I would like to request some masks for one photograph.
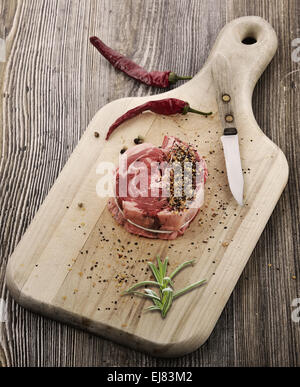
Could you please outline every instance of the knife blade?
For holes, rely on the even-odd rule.
[[[223,136],[221,136],[221,141],[223,146],[227,175],[230,189],[235,199],[239,205],[243,206],[243,199],[244,181],[242,168],[239,148],[238,133],[235,123],[235,110],[232,90],[231,89],[231,72],[229,63],[226,57],[220,54],[218,54],[213,61],[211,70],[212,72],[212,76],[216,90],[216,95],[220,119],[223,130]]]

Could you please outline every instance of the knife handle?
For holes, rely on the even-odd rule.
[[[234,127],[230,128],[225,128],[223,133],[225,136],[228,135],[236,135],[238,133],[236,128],[232,128]]]

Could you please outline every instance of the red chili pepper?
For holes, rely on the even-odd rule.
[[[99,52],[117,69],[123,72],[129,76],[139,81],[148,85],[163,88],[167,88],[171,84],[175,83],[179,80],[191,79],[193,77],[185,77],[176,75],[174,72],[168,71],[155,71],[149,72],[144,69],[128,58],[124,56],[112,49],[106,45],[98,38],[94,36],[90,38],[90,41]]]
[[[205,113],[194,109],[190,107],[188,103],[182,100],[177,99],[173,98],[169,98],[160,100],[150,101],[136,107],[128,111],[117,119],[110,127],[106,136],[106,140],[108,140],[113,131],[120,125],[125,121],[134,117],[143,112],[148,110],[157,114],[167,115],[171,115],[179,113],[184,114],[191,112],[207,116],[212,114],[212,112]]]

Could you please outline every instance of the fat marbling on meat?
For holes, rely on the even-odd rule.
[[[161,148],[147,142],[137,145],[127,150],[120,158],[120,166],[116,169],[115,184],[115,197],[109,199],[108,208],[115,220],[131,233],[150,238],[169,239],[174,239],[183,234],[197,214],[204,201],[204,186],[207,176],[207,169],[205,161],[192,146],[175,137],[165,135]],[[184,185],[185,179],[181,172],[176,174],[173,162],[178,166],[185,165],[180,171],[190,168],[191,174],[188,176],[194,176],[190,181],[190,188],[194,189],[185,194]],[[175,195],[179,183],[181,195]]]

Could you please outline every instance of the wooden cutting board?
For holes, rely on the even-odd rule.
[[[121,99],[106,105],[96,114],[9,261],[6,278],[8,287],[14,298],[22,305],[41,314],[69,323],[140,350],[159,356],[177,356],[193,351],[206,341],[214,327],[287,182],[288,166],[283,152],[266,137],[258,126],[252,113],[251,98],[256,82],[272,58],[277,48],[276,34],[270,25],[260,17],[244,17],[234,20],[223,28],[204,67],[192,80],[169,92],[151,97]],[[134,146],[133,139],[138,135],[144,136],[146,141],[159,146],[165,134],[176,136],[194,145],[208,163],[209,175],[205,190],[205,204],[185,234],[175,241],[151,240],[129,234],[113,220],[106,207],[107,199],[97,197],[96,187],[101,177],[100,165],[102,161],[111,161],[117,164],[121,148]],[[229,190],[220,138],[222,134],[211,71],[211,65],[219,52],[227,58],[232,70],[231,85],[236,106],[235,119],[239,130],[240,148],[245,184],[244,207],[238,207]],[[134,297],[122,297],[120,293],[138,280],[150,279],[146,263],[158,254],[163,258],[168,255],[170,262],[169,271],[185,260],[196,259],[194,266],[183,270],[175,279],[175,290],[205,277],[207,284],[176,300],[164,321],[157,312],[144,312],[150,301]],[[107,143],[104,138],[110,124],[127,110],[148,100],[174,97],[187,100],[193,108],[215,112],[208,118],[193,114],[164,117],[147,113],[129,121],[116,130]],[[101,134],[97,139],[94,135],[95,130]]]

